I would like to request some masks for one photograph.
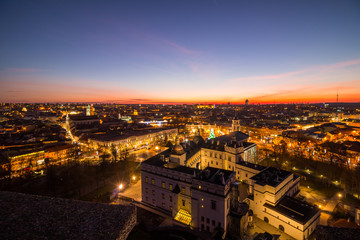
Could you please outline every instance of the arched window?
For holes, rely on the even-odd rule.
[[[267,223],[269,223],[269,219],[266,217],[264,217],[264,221]]]
[[[281,225],[279,225],[279,230],[283,232],[284,232],[284,227]]]

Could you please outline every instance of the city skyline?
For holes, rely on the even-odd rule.
[[[4,34],[0,42],[0,102],[79,102],[150,103],[176,104],[187,103],[244,103],[247,98],[252,103],[336,102],[339,93],[339,102],[360,102],[360,27],[359,1],[308,1],[296,2],[278,1],[274,4],[268,2],[216,1],[198,2],[188,1],[174,2],[154,1],[150,2],[138,1],[112,2],[106,4],[95,1],[79,2],[59,1],[2,1],[0,9],[0,26]]]

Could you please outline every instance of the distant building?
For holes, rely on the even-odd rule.
[[[174,139],[178,132],[177,128],[166,129],[168,128],[156,128],[154,129],[148,129],[132,131],[126,131],[121,134],[93,134],[88,136],[88,143],[92,145],[110,146],[113,145],[116,147],[124,149],[138,149],[144,147],[151,146],[155,142],[160,141],[164,141],[167,139]]]

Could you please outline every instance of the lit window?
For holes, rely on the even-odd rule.
[[[155,190],[152,190],[152,195],[155,196]]]
[[[169,184],[169,190],[172,191],[173,189],[173,185],[171,184]]]
[[[148,193],[148,188],[147,189],[146,187],[145,192]]]
[[[156,184],[155,183],[155,180],[153,178],[151,181],[152,185]]]
[[[148,177],[146,177],[145,180],[146,183],[148,183]]]
[[[201,189],[201,185],[199,185],[199,189]]]
[[[185,206],[185,200],[182,200],[182,206]]]
[[[162,182],[162,188],[165,188],[165,182]]]

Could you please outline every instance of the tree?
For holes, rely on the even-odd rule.
[[[113,145],[115,144],[111,144],[110,151],[112,155],[115,162],[117,161],[117,148]]]

